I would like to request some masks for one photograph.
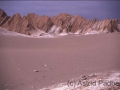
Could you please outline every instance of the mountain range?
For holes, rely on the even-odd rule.
[[[93,34],[106,33],[119,32],[120,30],[120,23],[118,19],[109,19],[109,18],[102,20],[95,19],[91,20],[86,19],[83,17],[79,15],[74,16],[66,13],[62,13],[58,15],[51,17],[43,15],[44,16],[39,16],[34,13],[31,13],[25,16],[21,17],[22,16],[18,13],[12,16],[13,17],[8,16],[4,10],[0,9],[0,27],[7,29],[7,30],[17,32],[23,34],[35,36],[40,36],[49,35],[66,35],[70,33],[75,34],[85,35],[88,34]]]

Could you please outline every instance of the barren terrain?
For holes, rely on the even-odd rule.
[[[86,35],[82,36],[78,35],[72,35],[72,34],[65,36],[61,37],[47,38],[35,38],[18,36],[6,35],[0,35],[0,90],[38,90],[47,86],[53,85],[53,84],[66,82],[67,83],[70,79],[79,77],[81,75],[86,75],[96,73],[102,73],[114,71],[119,71],[120,69],[120,33],[115,32],[117,33],[102,34],[92,35]],[[58,90],[63,90],[61,89],[55,89]]]

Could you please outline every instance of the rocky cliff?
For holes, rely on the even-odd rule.
[[[69,33],[80,34],[84,35],[87,34],[100,33],[104,33],[115,32],[115,31],[119,32],[120,30],[120,25],[118,19],[114,19],[112,20],[108,18],[104,20],[96,20],[98,19],[90,20],[86,19],[78,15],[74,16],[73,16],[69,14],[63,13],[56,16],[51,17],[43,15],[44,16],[39,16],[34,13],[32,13],[22,17],[21,16],[19,13],[16,14],[11,17],[8,16],[4,11],[0,9],[0,26],[7,29],[8,30],[13,31],[24,34],[31,35],[35,35],[40,36],[46,34],[50,34],[54,35],[64,33]]]

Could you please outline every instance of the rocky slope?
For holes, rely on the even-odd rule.
[[[109,19],[102,20],[100,21],[96,19],[92,20],[88,20],[78,15],[74,16],[64,13],[60,14],[56,16],[51,17],[43,15],[44,16],[39,16],[34,13],[29,14],[23,17],[21,17],[19,13],[16,14],[11,17],[8,16],[4,11],[0,9],[0,26],[7,29],[7,30],[14,31],[20,33],[29,35],[40,36],[48,34],[54,35],[63,34],[61,33],[65,34],[66,32],[66,34],[70,33],[86,35],[86,34],[103,33],[115,32],[115,31],[119,32],[120,30],[120,25],[118,19],[114,19],[112,20],[108,18]]]

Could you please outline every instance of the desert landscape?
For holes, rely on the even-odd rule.
[[[96,20],[98,19],[90,20],[86,19],[79,15],[73,16],[69,14],[63,13],[56,16],[51,17],[43,15],[44,16],[39,16],[35,14],[29,14],[25,16],[21,17],[19,13],[14,15],[11,17],[6,14],[1,8],[0,10],[0,90],[120,90],[120,23],[118,19],[110,19],[108,18],[104,20]]]

